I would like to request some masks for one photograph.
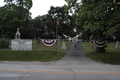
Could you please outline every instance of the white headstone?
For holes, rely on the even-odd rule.
[[[61,49],[66,50],[66,46],[64,41],[62,44],[62,45]]]

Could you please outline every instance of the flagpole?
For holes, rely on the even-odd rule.
[[[57,15],[57,19],[56,30],[56,39],[58,39],[56,47],[57,47],[57,51],[59,54],[59,41],[58,30],[59,20]]]
[[[56,39],[58,39],[58,24],[56,24]]]
[[[56,30],[56,39],[58,39],[58,30],[59,20],[57,15],[57,19]]]
[[[56,22],[56,40],[57,38],[56,49],[58,53],[58,24]]]

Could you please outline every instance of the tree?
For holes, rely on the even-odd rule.
[[[11,5],[6,5],[0,9],[1,13],[0,11],[0,33],[1,37],[10,37],[8,38],[13,37],[14,37],[15,33],[17,29],[17,27],[21,28],[21,30],[24,30],[24,26],[23,28],[24,24],[25,21],[23,20],[18,19],[15,15],[17,15],[17,12],[16,14],[14,10],[11,10],[7,7],[11,6],[15,6],[13,4]]]
[[[89,30],[93,33],[98,35],[96,35],[96,40],[101,41],[105,40],[105,36],[112,36],[119,37],[118,35],[120,32],[120,18],[119,20],[120,14],[120,1],[118,0],[82,0],[81,3],[80,8],[78,14],[77,22],[78,22],[81,27],[82,25],[85,30]]]
[[[34,19],[32,19],[25,22],[25,29],[23,33],[20,34],[24,36],[21,37],[25,39],[28,38],[29,39],[30,38],[31,39],[36,38],[37,32],[38,34],[37,28],[36,24],[35,26],[36,23]]]
[[[69,8],[74,7],[76,7],[77,4],[81,5],[78,7],[79,11],[78,12],[76,11],[78,15],[77,19],[77,23],[78,21],[79,25],[84,26],[82,27],[86,29],[84,30],[91,30],[91,32],[95,32],[95,33],[99,31],[102,31],[105,36],[113,35],[117,37],[119,36],[115,33],[119,32],[120,29],[119,28],[120,24],[118,23],[120,22],[119,18],[120,14],[119,15],[120,9],[120,1],[118,0],[81,0],[81,3],[76,3],[80,0],[77,0],[73,1],[73,0],[66,0],[68,3]],[[70,1],[71,2],[72,1],[72,2],[70,5]]]
[[[54,25],[54,21],[53,23],[49,15],[47,14],[45,15],[39,16],[35,18],[35,26],[37,27],[38,33],[39,31],[38,37],[49,39],[50,38],[55,38]]]
[[[120,13],[119,15],[120,9],[120,4],[119,4],[120,2],[118,1],[108,0],[110,1],[106,0],[101,0],[97,1],[95,0],[91,0],[89,1],[83,1],[79,12],[79,16],[77,17],[79,17],[78,21],[81,22],[83,22],[83,26],[86,30],[90,30],[92,32],[97,34],[96,37],[97,35],[96,39],[99,41],[101,41],[105,40],[105,36],[114,36],[118,37],[117,34],[117,32],[118,34],[120,30],[119,26],[120,28],[120,21],[118,17],[120,17]],[[101,48],[97,48],[97,51],[102,51]],[[104,53],[104,49],[103,47],[103,51]]]
[[[9,5],[14,4],[15,6],[13,7],[17,7],[18,18],[23,19],[30,19],[31,12],[30,14],[29,10],[31,9],[32,5],[32,0],[5,0],[3,1],[7,3],[7,5]]]
[[[0,9],[0,36],[3,37],[7,37],[11,38],[11,37],[13,38],[15,34],[17,28],[21,28],[20,29],[21,34],[25,29],[25,26],[24,28],[26,21],[30,19],[30,14],[29,10],[32,6],[32,0],[5,0],[3,1],[7,3],[2,7]]]
[[[59,23],[60,25],[58,27],[58,35],[62,36],[63,38],[63,35],[73,36],[73,32],[74,34],[73,29],[75,27],[74,25],[75,21],[74,23],[74,18],[71,16],[67,14],[69,13],[64,11],[64,6],[60,7],[55,7],[51,6],[50,11],[49,9],[48,14],[36,17],[35,20],[35,26],[36,26],[38,31],[39,31],[38,37],[44,38],[48,38],[46,39],[51,38],[56,38],[56,33],[57,19],[57,15],[59,19]]]
[[[50,11],[49,9],[48,13],[54,23],[55,30],[56,28],[56,23],[57,17],[58,17],[60,25],[58,27],[58,35],[62,36],[65,35],[71,36],[72,34],[70,33],[73,33],[73,29],[77,26],[74,25],[74,21],[73,17],[69,15],[68,11],[65,11],[65,6],[59,7],[55,7],[51,6]]]

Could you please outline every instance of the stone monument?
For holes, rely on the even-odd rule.
[[[15,39],[20,39],[20,35],[19,28],[17,28],[17,31],[15,35]]]
[[[24,39],[20,39],[20,32],[18,27],[17,30],[17,31],[15,35],[15,40],[14,38],[11,42],[11,49],[14,50],[32,50],[32,40]]]

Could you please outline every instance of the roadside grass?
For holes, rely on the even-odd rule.
[[[106,64],[106,63],[109,64],[115,64],[120,65],[120,49],[116,49],[115,47],[116,43],[110,43],[110,42],[107,44],[106,51],[105,53],[97,53],[96,54],[95,49],[96,48],[93,44],[92,42],[92,52],[90,55],[89,50],[89,43],[87,42],[82,42],[81,44],[83,48],[86,55],[91,58],[95,61]]]
[[[61,58],[66,54],[62,52],[61,53],[57,53],[56,51],[0,51],[0,61],[40,61],[45,62],[57,60]]]
[[[73,43],[69,42],[66,42],[66,44],[67,50],[61,50],[61,48],[59,54],[57,51],[56,45],[55,45],[51,47],[47,47],[42,44],[43,43],[37,44],[37,40],[34,48],[34,43],[33,46],[33,50],[31,51],[25,51],[21,50],[17,51],[17,50],[4,49],[0,49],[0,61],[37,61],[46,62],[55,61],[60,59],[64,56],[71,45]]]

